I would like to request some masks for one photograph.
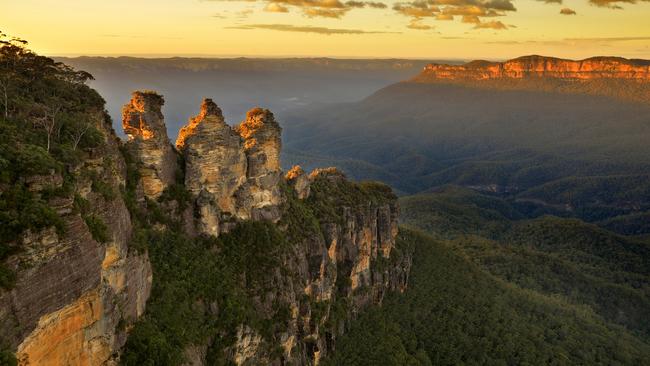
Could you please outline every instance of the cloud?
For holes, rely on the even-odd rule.
[[[407,26],[407,28],[417,30],[430,30],[436,28],[430,25],[422,24],[420,19],[412,19],[410,23]]]
[[[380,2],[372,1],[350,0],[346,2],[339,0],[268,0],[266,9],[282,9],[282,12],[288,12],[291,8],[301,10],[304,15],[310,17],[316,17],[339,18],[343,17],[348,12],[353,9],[367,8],[382,9],[387,7],[384,3]],[[274,10],[266,10],[272,12]]]
[[[263,9],[267,12],[281,13],[285,13],[289,12],[288,8],[276,3],[268,3],[266,7]]]
[[[536,0],[542,2],[543,2],[547,4],[562,4],[563,2],[563,0]]]
[[[237,26],[229,27],[225,27],[228,29],[239,29],[246,30],[261,29],[291,32],[313,33],[320,34],[329,35],[352,34],[375,34],[396,33],[400,33],[398,32],[367,31],[358,29],[345,29],[321,27],[309,26],[296,26],[288,24],[252,24],[248,25]]]
[[[383,9],[387,8],[387,5],[383,3],[379,2],[374,2],[370,1],[372,2],[366,2],[367,6],[371,8],[379,9]]]
[[[560,10],[560,14],[565,15],[574,15],[578,14],[572,9],[568,8],[564,8]]]
[[[484,22],[478,23],[473,27],[476,29],[486,29],[503,30],[508,29],[508,26],[507,26],[503,23],[499,21],[491,21],[487,22]]]
[[[617,3],[632,4],[636,4],[638,0],[589,0],[589,3],[596,6],[600,7],[604,7],[612,9],[619,9],[617,10],[624,9]],[[648,0],[640,0],[643,1],[650,1]]]
[[[583,38],[565,38],[564,41],[575,42],[616,42],[639,41],[650,41],[650,36],[637,36],[633,37],[605,37]]]
[[[438,20],[454,20],[457,16],[462,23],[474,24],[475,28],[508,29],[506,25],[498,21],[483,22],[483,18],[490,18],[504,16],[509,12],[517,11],[512,0],[415,0],[408,2],[398,2],[393,5],[393,10],[405,16],[413,18],[411,24],[416,20],[429,17]]]

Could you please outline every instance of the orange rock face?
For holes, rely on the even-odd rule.
[[[502,62],[473,61],[463,65],[431,64],[426,66],[421,76],[427,78],[452,80],[457,79],[481,80],[510,78],[511,79],[519,79],[540,77],[549,78],[586,80],[599,79],[629,79],[643,81],[650,81],[650,60],[633,60],[615,57],[596,57],[577,61],[541,56],[526,56]]]
[[[102,304],[98,291],[93,291],[57,312],[48,315],[41,318],[37,329],[19,346],[17,354],[20,365],[24,366],[31,365],[98,365],[110,357],[110,339],[103,339],[103,332],[101,320],[103,313]]]

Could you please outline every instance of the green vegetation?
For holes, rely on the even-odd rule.
[[[107,243],[110,239],[108,232],[108,228],[101,218],[94,215],[90,215],[83,218],[94,240],[101,243]]]
[[[11,351],[4,349],[0,349],[0,366],[17,366],[18,362],[15,356]]]
[[[518,206],[526,216],[553,215],[578,218],[599,224],[625,235],[650,234],[650,221],[642,219],[650,210],[650,133],[646,117],[650,112],[649,103],[632,103],[593,94],[588,88],[602,87],[613,94],[628,97],[636,94],[635,89],[645,90],[643,95],[648,96],[649,86],[623,80],[593,81],[586,83],[569,83],[561,88],[549,80],[534,80],[540,90],[512,90],[478,87],[477,82],[470,85],[454,85],[402,82],[384,88],[360,102],[316,107],[287,115],[284,129],[290,162],[305,167],[335,165],[355,179],[380,179],[404,194],[413,194],[435,190],[449,184],[471,188],[510,200],[518,200]],[[564,93],[566,85],[582,89]],[[620,218],[616,224],[608,222],[615,217]]]
[[[588,306],[607,321],[624,326],[645,339],[650,339],[650,325],[647,321],[650,317],[650,246],[647,241],[615,234],[599,227],[579,220],[549,216],[528,219],[518,211],[515,203],[456,187],[448,187],[435,193],[411,196],[401,199],[403,223],[424,230],[437,238],[446,240],[449,246],[478,265],[492,275],[521,287],[551,296],[559,296],[571,303]]]
[[[56,197],[71,197],[75,178],[71,172],[81,162],[87,151],[100,145],[104,140],[98,124],[111,122],[105,120],[103,99],[84,83],[93,76],[34,53],[27,49],[25,41],[9,37],[0,31],[0,288],[11,287],[15,276],[4,264],[7,257],[20,251],[19,237],[28,230],[34,232],[53,226],[59,235],[63,235],[65,230],[63,221],[48,203],[48,199]],[[54,183],[57,177],[64,183]]]
[[[570,303],[558,297],[544,295],[515,286],[486,273],[450,246],[419,232],[403,228],[399,236],[400,246],[407,242],[415,248],[414,260],[409,289],[404,295],[390,294],[381,307],[364,313],[352,324],[350,332],[339,339],[336,352],[325,365],[415,365],[448,364],[619,364],[638,365],[646,362],[650,353],[650,345],[632,335],[623,328],[609,324],[587,307]]]

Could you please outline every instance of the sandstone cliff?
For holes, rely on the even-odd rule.
[[[516,90],[551,93],[596,95],[614,98],[619,100],[646,103],[650,103],[650,60],[627,59],[616,57],[596,57],[578,61],[539,56],[526,56],[503,62],[473,61],[463,65],[430,64],[417,76],[409,81],[419,83],[453,84],[474,88],[501,90]]]
[[[0,337],[14,349],[20,365],[97,365],[114,363],[126,339],[126,331],[144,311],[150,292],[152,280],[151,268],[147,254],[129,250],[132,228],[131,218],[119,191],[126,178],[125,164],[118,147],[120,143],[114,134],[109,122],[100,112],[95,126],[104,141],[98,147],[88,150],[88,155],[72,170],[66,183],[60,174],[28,177],[30,188],[35,194],[44,195],[54,190],[61,193],[49,199],[49,205],[56,210],[63,223],[63,230],[48,228],[38,232],[28,231],[22,235],[20,245],[23,249],[8,259],[7,264],[15,273],[16,283],[9,291],[0,290]],[[101,238],[92,232],[103,227]],[[67,193],[68,185],[72,185],[73,193]]]
[[[176,157],[168,138],[163,116],[161,110],[164,100],[161,96],[154,92],[142,91],[135,91],[130,102],[125,105],[122,110],[124,131],[128,138],[126,145],[137,158],[141,164],[139,168],[145,196],[149,198],[158,198],[165,188],[174,183],[177,168]]]
[[[279,157],[281,146],[280,138],[281,130],[270,111],[261,109],[254,109],[248,112],[246,120],[235,129],[226,124],[220,109],[211,99],[205,99],[202,103],[200,113],[180,130],[176,145],[184,157],[185,167],[185,186],[196,198],[196,208],[199,217],[197,227],[199,232],[212,235],[217,235],[232,226],[233,220],[264,219],[275,221],[279,219],[278,207],[282,200],[279,188],[279,183],[281,176]]]
[[[281,129],[270,110],[255,108],[248,112],[244,121],[233,129],[226,123],[220,109],[211,99],[204,99],[199,114],[180,130],[176,145],[183,158],[184,188],[188,193],[187,201],[195,215],[178,215],[178,203],[170,204],[168,190],[163,191],[158,200],[144,203],[150,209],[162,210],[164,219],[149,213],[148,225],[159,231],[158,238],[174,228],[194,227],[197,231],[185,230],[186,235],[206,234],[219,239],[202,259],[208,262],[202,266],[227,267],[239,263],[225,283],[235,282],[234,288],[214,287],[220,294],[214,298],[204,295],[200,300],[209,310],[200,312],[206,323],[220,322],[220,309],[236,298],[240,304],[234,313],[250,307],[253,313],[236,320],[228,316],[228,327],[216,326],[206,333],[207,340],[185,344],[183,351],[185,363],[196,365],[208,364],[216,359],[242,365],[275,364],[291,363],[300,365],[315,364],[333,349],[337,336],[345,332],[348,321],[365,307],[379,303],[388,290],[403,291],[406,286],[411,260],[407,252],[396,249],[398,206],[390,188],[380,184],[354,184],[334,168],[317,170],[308,175],[297,165],[285,177],[280,169]],[[129,364],[143,362],[142,339],[138,338],[127,349]],[[175,267],[174,254],[155,255],[154,266]],[[170,322],[170,327],[181,326],[162,314],[149,314],[160,322]],[[143,155],[136,156],[136,166],[144,166]],[[263,226],[249,226],[249,222],[260,222]],[[140,185],[148,184],[142,174]],[[245,230],[259,230],[253,236]],[[269,246],[257,248],[257,241]],[[173,273],[184,271],[180,265]],[[155,304],[166,299],[154,298]],[[161,156],[159,151],[150,155]],[[243,290],[246,295],[236,294]]]
[[[510,78],[515,79],[532,78],[536,77],[541,78],[576,79],[582,80],[601,79],[607,78],[612,79],[630,79],[642,81],[650,81],[650,61],[644,60],[631,60],[615,57],[595,57],[577,61],[548,57],[534,55],[521,57],[503,62],[473,61],[463,65],[430,64],[425,67],[420,78],[442,79],[469,79],[480,80]]]
[[[95,107],[94,127],[100,135],[64,167],[22,177],[19,185],[44,202],[62,224],[21,232],[8,248],[20,247],[0,263],[15,275],[15,283],[0,289],[0,346],[15,353],[21,365],[187,364],[204,365],[228,361],[240,365],[279,364],[314,365],[334,349],[337,337],[345,332],[351,319],[368,306],[380,304],[387,291],[405,291],[411,262],[410,252],[396,244],[398,210],[396,197],[388,187],[377,183],[355,184],[334,168],[316,170],[308,175],[298,165],[285,175],[280,169],[281,127],[269,110],[253,108],[235,129],[226,124],[218,106],[210,98],[203,101],[200,112],[182,129],[174,149],[168,139],[161,108],[164,98],[153,92],[135,92],[124,110],[123,126],[129,141],[123,142],[116,137],[104,112]],[[8,187],[0,184],[0,194]]]

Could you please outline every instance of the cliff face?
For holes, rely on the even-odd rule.
[[[216,326],[204,342],[185,344],[183,351],[186,363],[195,365],[210,364],[209,357],[230,361],[240,365],[275,364],[291,363],[300,365],[315,364],[333,349],[337,336],[345,332],[348,321],[366,306],[380,303],[388,290],[404,291],[412,259],[408,253],[395,249],[398,211],[396,198],[388,188],[380,184],[358,185],[350,182],[334,168],[317,170],[308,175],[297,165],[284,178],[280,168],[281,128],[270,111],[256,107],[248,112],[244,121],[234,129],[225,123],[221,110],[211,99],[205,99],[198,114],[180,132],[175,145],[184,158],[184,182],[193,215],[176,216],[176,224],[167,222],[162,229],[195,227],[196,232],[185,230],[191,236],[198,234],[217,236],[237,247],[248,245],[249,236],[233,239],[233,235],[243,235],[236,229],[245,222],[273,223],[285,243],[275,242],[280,251],[263,254],[274,258],[255,259],[263,253],[238,254],[219,260],[239,262],[242,255],[252,256],[244,261],[277,260],[279,264],[255,274],[256,268],[245,267],[235,274],[236,287],[247,294],[246,298],[259,320],[244,319],[223,329]],[[200,299],[209,303],[205,321],[219,323],[219,309],[226,305],[217,300]],[[178,204],[165,203],[168,195],[164,192],[156,202],[172,217]],[[147,155],[140,154],[136,159],[137,165],[144,166]],[[215,246],[212,250],[227,256],[230,250]],[[129,350],[129,356],[138,362],[140,351]],[[141,185],[147,185],[146,177],[142,174]],[[163,156],[159,150],[149,155]],[[254,241],[268,239],[257,236]],[[125,128],[132,125],[125,119]]]
[[[409,82],[432,84],[453,84],[465,87],[503,91],[527,91],[549,93],[587,95],[603,96],[628,102],[650,103],[650,60],[627,59],[614,57],[596,57],[578,61],[539,56],[527,56],[503,62],[473,61],[463,65],[430,64],[425,67],[423,71]]]
[[[115,135],[103,112],[98,111],[94,127],[100,136],[77,157],[83,157],[47,174],[27,176],[19,183],[54,210],[62,225],[20,232],[20,243],[9,243],[9,248],[21,247],[1,264],[17,276],[12,287],[0,288],[0,347],[9,347],[22,365],[74,365],[143,364],[172,348],[158,363],[204,365],[223,361],[243,365],[276,364],[313,365],[334,349],[337,337],[346,331],[349,321],[367,306],[380,303],[388,290],[405,290],[411,263],[409,252],[396,247],[398,207],[391,189],[381,184],[353,184],[334,168],[317,170],[308,175],[297,165],[285,177],[280,169],[281,129],[270,110],[253,108],[237,128],[228,127],[218,106],[209,99],[203,101],[200,113],[180,132],[176,151],[169,143],[161,110],[164,98],[152,92],[135,92],[124,110],[123,128],[130,139],[123,144]],[[179,342],[167,342],[150,335],[158,330],[167,338],[178,336]],[[171,312],[165,301],[174,296]],[[180,310],[186,318],[180,321],[175,316]],[[199,259],[205,266],[191,268]],[[181,246],[188,251],[173,254]]]
[[[219,108],[211,99],[205,99],[202,104],[200,113],[181,129],[176,145],[185,158],[185,186],[197,199],[196,203],[199,216],[197,227],[199,232],[212,235],[217,235],[232,226],[232,220],[263,219],[274,221],[279,219],[278,207],[281,202],[279,183],[281,175],[279,159],[281,145],[280,138],[281,130],[270,111],[259,109],[251,110],[247,115],[247,119],[234,129],[227,125]]]
[[[122,110],[124,131],[128,138],[127,147],[137,158],[141,164],[139,168],[143,185],[144,195],[149,198],[158,198],[165,188],[174,183],[177,168],[176,157],[168,138],[161,109],[165,99],[153,92],[139,92],[133,92],[131,101],[125,105]]]
[[[473,61],[463,65],[429,64],[418,78],[425,79],[463,79],[480,80],[509,78],[513,79],[536,78],[549,78],[587,80],[600,79],[626,79],[642,81],[650,81],[650,61],[644,60],[629,60],[624,58],[610,57],[596,57],[577,61],[541,56],[526,56],[502,62]]]
[[[113,133],[110,122],[104,122],[103,114],[96,119],[103,121],[94,126],[101,133],[104,142],[89,152],[89,156],[70,172],[74,180],[74,197],[67,195],[52,197],[48,202],[61,218],[65,230],[59,231],[49,228],[36,232],[28,231],[21,236],[22,251],[10,257],[7,264],[16,274],[16,284],[10,291],[0,291],[0,335],[15,351],[21,365],[98,365],[112,363],[126,340],[126,331],[144,311],[150,293],[152,278],[151,268],[147,254],[139,254],[129,249],[132,227],[130,216],[124,202],[118,193],[126,178],[125,163],[118,148],[119,142]],[[34,176],[27,179],[34,194],[43,195],[55,188],[63,191],[64,180],[58,173],[47,176]],[[100,240],[92,235],[93,224],[104,226],[105,238]]]
[[[412,260],[409,252],[396,247],[398,209],[396,198],[386,186],[364,187],[350,182],[334,168],[315,170],[302,182],[309,186],[310,195],[301,195],[301,191],[290,189],[279,225],[285,226],[294,241],[292,249],[283,255],[283,266],[268,274],[265,286],[256,289],[255,311],[271,316],[278,303],[291,309],[287,320],[276,325],[274,333],[264,335],[245,322],[238,331],[234,344],[223,352],[238,365],[281,364],[316,365],[335,348],[337,338],[346,331],[348,322],[367,306],[381,303],[387,291],[405,291]],[[314,217],[319,224],[313,231],[304,222],[300,228],[288,226],[298,224],[290,219],[293,211],[301,212],[302,218]],[[280,344],[282,353],[273,350]],[[290,177],[294,184],[297,178]],[[205,364],[200,360],[194,364]],[[374,192],[371,196],[365,192]],[[297,230],[301,233],[292,235]]]

